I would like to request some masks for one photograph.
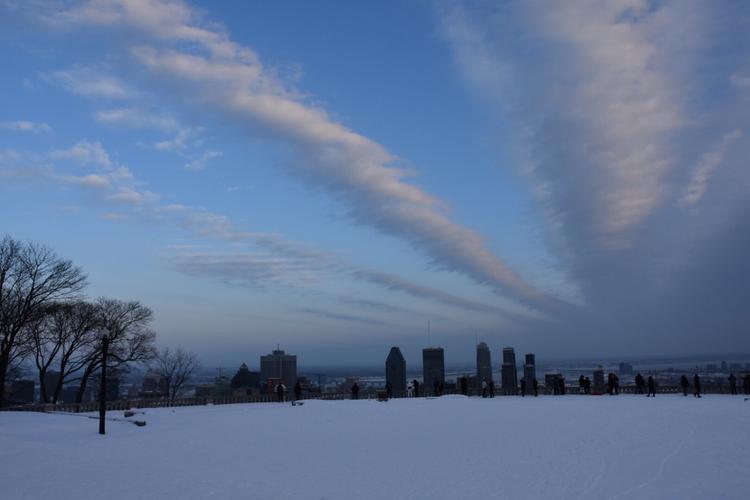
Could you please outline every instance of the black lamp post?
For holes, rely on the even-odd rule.
[[[99,434],[104,435],[105,431],[106,405],[107,393],[107,381],[106,377],[107,357],[110,339],[108,333],[102,336],[102,363],[100,387],[99,406]]]

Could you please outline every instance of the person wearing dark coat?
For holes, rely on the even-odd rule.
[[[419,397],[419,389],[420,387],[418,382],[415,378],[413,381],[414,395],[414,397]]]
[[[466,376],[462,376],[460,380],[460,384],[461,392],[464,396],[468,396],[468,380]]]
[[[482,398],[486,398],[488,394],[488,385],[486,379],[483,379],[481,383],[482,394]]]
[[[643,390],[644,382],[642,375],[639,373],[635,376],[636,394],[642,394]]]
[[[276,387],[276,391],[279,403],[280,402],[284,402],[284,397],[286,388],[284,384],[280,382],[279,382]]]
[[[302,388],[300,383],[301,382],[297,381],[294,387],[294,392],[295,400],[297,400],[301,399]]]
[[[579,385],[579,393],[585,393],[585,378],[583,374],[582,373],[579,377],[578,381]]]
[[[743,380],[744,393],[747,395],[750,395],[750,374],[746,374]]]
[[[392,385],[390,382],[386,382],[386,384],[385,386],[387,398],[390,399],[392,398]]]
[[[591,382],[589,378],[590,377],[585,377],[584,380],[584,393],[587,394],[591,394]]]
[[[653,376],[649,375],[647,383],[648,387],[648,392],[647,397],[651,396],[655,397],[655,382]]]
[[[615,374],[613,374],[613,385],[614,393],[615,395],[619,395],[619,377]]]
[[[681,377],[680,382],[683,391],[683,395],[686,397],[688,394],[688,388],[689,384],[687,376],[683,374]]]
[[[524,397],[525,397],[526,389],[526,382],[525,378],[522,378],[520,382],[521,392],[521,396]]]
[[[533,380],[533,384],[534,396],[537,397],[538,395],[538,381],[535,377]]]
[[[495,387],[494,382],[491,378],[488,384],[489,394],[490,399],[495,397]]]
[[[700,379],[699,375],[695,372],[694,379],[694,397],[696,397],[700,398],[701,396],[701,392]]]
[[[566,388],[565,385],[565,378],[561,376],[559,379],[559,391],[560,395],[565,395]]]
[[[354,383],[351,388],[351,391],[352,399],[356,400],[358,399],[359,391],[359,387],[356,381]]]
[[[433,396],[438,396],[439,394],[439,382],[436,378],[433,383]]]
[[[730,385],[730,393],[734,395],[738,394],[737,393],[736,377],[732,372],[728,378]]]

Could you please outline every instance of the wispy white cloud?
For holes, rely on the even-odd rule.
[[[19,132],[42,133],[47,133],[52,131],[52,129],[48,124],[44,123],[28,121],[0,121],[0,129],[1,129]]]
[[[204,152],[199,156],[188,162],[185,166],[186,169],[196,171],[204,170],[207,166],[209,161],[222,156],[221,152],[209,150]]]
[[[72,93],[90,98],[121,99],[133,98],[137,94],[117,77],[106,74],[103,70],[82,66],[77,66],[67,70],[59,70],[43,74],[42,78],[50,83],[58,85]]]
[[[55,150],[49,153],[49,157],[56,160],[65,160],[73,162],[83,166],[87,166],[91,165],[103,167],[112,167],[113,163],[108,154],[103,147],[101,143],[83,140],[78,142],[70,148]]]
[[[742,136],[742,131],[738,129],[725,133],[720,142],[702,156],[700,160],[694,167],[691,173],[689,182],[679,200],[679,204],[683,206],[691,206],[697,204],[706,192],[711,177],[714,172],[721,164],[724,158],[725,153],[728,147]]]
[[[123,126],[128,128],[141,129],[155,129],[167,132],[172,132],[181,128],[181,126],[178,120],[171,116],[148,111],[138,108],[129,107],[101,110],[95,112],[94,117],[98,122],[109,125]]]
[[[152,72],[172,78],[173,84],[190,93],[192,104],[205,105],[213,112],[221,112],[227,118],[261,128],[294,148],[297,157],[295,173],[310,182],[324,187],[347,202],[354,220],[403,239],[428,256],[436,267],[462,273],[481,283],[525,301],[540,301],[541,295],[491,252],[479,234],[450,220],[444,212],[445,203],[405,180],[411,173],[398,167],[398,160],[382,146],[336,122],[322,108],[304,102],[290,86],[279,81],[275,73],[266,69],[252,50],[234,43],[225,32],[202,21],[196,12],[182,2],[122,1],[88,2],[72,8],[64,8],[49,16],[58,24],[73,25],[127,26],[138,29],[145,35],[144,44],[134,48],[130,54]]]

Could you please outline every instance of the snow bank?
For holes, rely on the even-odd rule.
[[[566,498],[575,499],[634,498],[747,498],[750,491],[750,404],[741,397],[709,396],[699,399],[661,395],[653,400],[638,396],[600,397],[573,396],[529,398],[502,397],[491,399],[452,397],[416,400],[313,401],[294,407],[288,404],[261,404],[145,410],[146,427],[108,421],[108,436],[97,435],[97,422],[79,416],[0,412],[0,495],[4,500],[54,498],[154,499],[159,498],[201,499],[214,498],[271,499],[371,499]]]

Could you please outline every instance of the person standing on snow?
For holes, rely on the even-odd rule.
[[[489,394],[490,399],[495,397],[495,387],[494,382],[491,378],[488,384]]]
[[[648,392],[647,397],[651,396],[655,397],[655,381],[653,377],[654,376],[649,375],[647,385],[648,383]]]
[[[385,386],[387,398],[390,399],[392,398],[392,385],[390,382],[386,382],[386,384]]]
[[[294,389],[294,394],[295,400],[297,400],[301,399],[302,388],[300,383],[298,380],[295,384]]]
[[[481,383],[482,391],[482,398],[486,398],[487,396],[488,385],[486,379],[482,379],[482,385]]]
[[[276,387],[276,391],[278,399],[278,402],[284,402],[284,397],[286,389],[285,385],[281,382],[279,382]]]
[[[419,392],[419,383],[415,378],[413,381],[414,393],[414,397],[419,397],[420,393]]]
[[[681,377],[680,382],[683,392],[683,394],[686,398],[687,394],[689,384],[687,376],[683,374]]]
[[[701,392],[700,379],[699,375],[695,372],[694,379],[694,397],[696,397],[700,398],[701,396]]]
[[[533,384],[534,396],[537,397],[538,395],[538,381],[535,377],[533,380]]]
[[[736,395],[737,393],[736,378],[735,376],[732,372],[728,378],[730,385],[730,394]]]
[[[643,390],[644,382],[642,375],[638,373],[635,378],[636,390],[636,394],[642,394]]]
[[[460,379],[460,386],[462,395],[467,396],[468,396],[468,381],[466,376],[462,376]]]
[[[525,397],[526,389],[526,382],[525,378],[522,378],[520,382],[521,392],[521,396],[524,397]]]
[[[358,399],[359,389],[357,382],[354,382],[354,383],[351,388],[351,391],[352,399],[356,400]]]

